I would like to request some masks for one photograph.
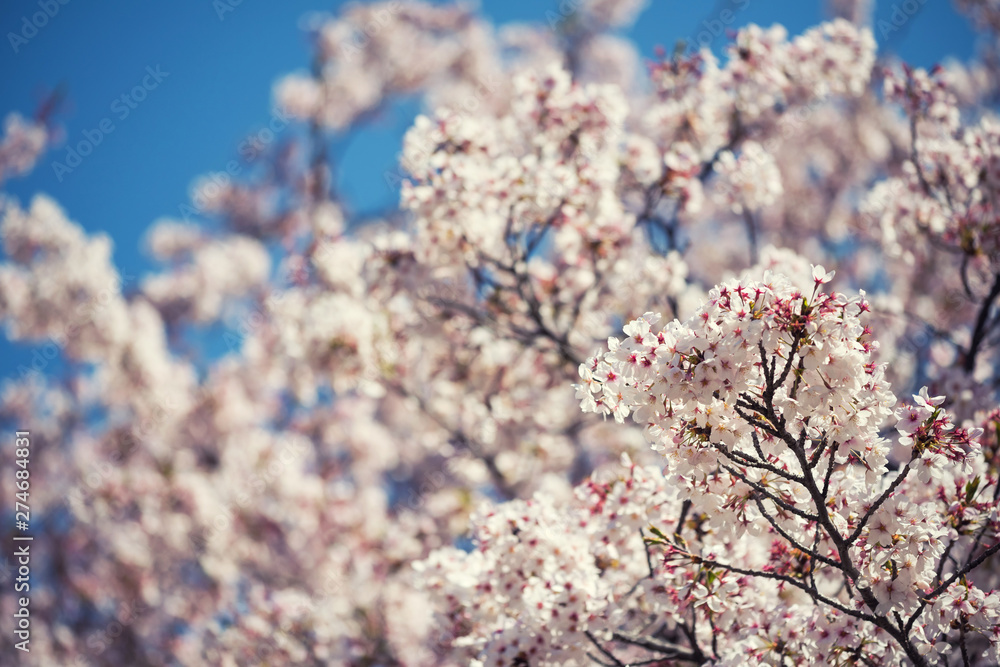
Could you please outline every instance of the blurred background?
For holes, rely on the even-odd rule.
[[[271,86],[282,74],[309,68],[308,25],[346,3],[291,0],[268,3],[237,0],[184,0],[172,3],[137,0],[90,3],[79,0],[41,0],[53,17],[31,21],[43,9],[38,0],[7,0],[0,5],[0,23],[5,41],[0,47],[1,112],[46,113],[62,133],[63,143],[44,155],[32,173],[7,183],[7,190],[25,204],[39,191],[52,195],[87,232],[105,231],[114,241],[114,258],[129,292],[153,265],[143,250],[142,238],[153,221],[165,217],[199,219],[191,207],[190,188],[196,178],[209,172],[225,171],[233,159],[244,173],[254,166],[248,140],[272,124],[275,142],[295,131],[275,117]],[[708,44],[720,54],[730,31],[749,23],[783,23],[792,36],[826,18],[825,3],[815,0],[731,0],[711,1],[653,0],[627,36],[637,43],[643,56],[653,58],[657,47],[672,51],[679,40]],[[913,65],[929,67],[948,58],[967,60],[978,48],[968,20],[942,0],[876,0],[872,26],[883,57],[897,55]],[[384,172],[395,169],[402,136],[420,109],[416,102],[402,100],[378,115],[347,144],[335,145],[334,155],[340,165],[337,188],[355,211],[375,211],[395,204],[396,190],[385,187]],[[557,0],[481,0],[481,11],[497,25],[521,21],[544,21],[558,10]],[[12,344],[0,337],[0,376],[11,377],[30,355],[32,347]],[[73,168],[67,146],[100,134],[100,143]],[[733,21],[724,27],[716,19],[727,5],[733,13]],[[892,22],[894,11],[912,14],[898,29]]]

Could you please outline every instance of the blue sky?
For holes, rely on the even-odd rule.
[[[71,217],[90,232],[103,231],[115,240],[115,261],[124,275],[137,278],[154,267],[142,250],[142,237],[151,223],[161,217],[178,217],[194,178],[207,172],[224,170],[246,137],[266,126],[271,115],[271,86],[282,74],[308,66],[308,46],[299,25],[303,17],[317,11],[333,12],[344,2],[318,3],[313,0],[177,0],[169,3],[146,0],[61,0],[5,0],[0,6],[0,89],[3,93],[0,117],[13,110],[29,116],[46,94],[61,86],[67,101],[58,118],[70,145],[99,132],[102,142],[70,172],[57,173],[53,161],[66,162],[66,144],[46,154],[30,175],[8,182],[5,189],[26,204],[35,193],[44,192],[57,199]],[[877,1],[875,19],[890,21],[895,6],[920,7],[899,30],[876,34],[877,40],[911,63],[927,67],[951,55],[964,60],[972,57],[976,43],[966,21],[942,0]],[[339,187],[359,209],[368,209],[391,203],[382,173],[394,168],[400,140],[416,109],[404,104],[361,134],[342,158],[349,167]],[[653,0],[629,35],[647,57],[658,44],[671,49],[678,39],[697,40],[719,14],[714,1]],[[733,7],[732,28],[753,22],[765,25],[780,21],[794,34],[824,19],[819,1],[811,0],[727,0],[717,5]],[[481,0],[481,11],[496,22],[542,20],[559,0]],[[10,344],[0,335],[0,377],[15,375],[18,365],[30,363],[31,347]],[[36,32],[24,27],[45,5],[53,15]],[[131,99],[131,90],[146,83],[142,101]],[[232,7],[221,15],[217,7],[223,2]],[[717,50],[725,42],[724,35],[713,41]]]

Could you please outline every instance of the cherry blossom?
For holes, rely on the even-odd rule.
[[[0,387],[0,423],[33,432],[32,509],[40,517],[35,540],[51,553],[32,592],[33,644],[39,664],[332,665],[992,665],[1000,662],[1000,406],[1000,235],[995,217],[997,148],[995,10],[989,2],[957,3],[987,35],[982,59],[924,70],[879,58],[866,2],[830,2],[833,19],[794,35],[781,25],[738,27],[718,53],[681,47],[650,60],[622,35],[647,3],[634,0],[561,2],[532,25],[493,26],[470,6],[396,1],[356,4],[307,23],[312,62],[274,84],[275,103],[294,125],[238,179],[221,172],[194,177],[184,219],[160,219],[145,238],[158,270],[133,277],[115,267],[112,239],[83,227],[49,195],[0,200],[0,320],[19,355],[17,373]],[[372,214],[335,187],[352,164],[345,140],[390,123],[401,103],[421,105],[384,180],[393,205]],[[46,122],[11,114],[0,147],[0,180],[27,172],[60,134]],[[0,661],[19,660],[6,644]]]

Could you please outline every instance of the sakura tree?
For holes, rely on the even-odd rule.
[[[638,0],[564,1],[535,25],[492,26],[466,6],[393,1],[351,6],[310,30],[313,62],[275,84],[275,102],[299,124],[243,182],[205,174],[191,193],[203,221],[161,220],[148,231],[147,247],[165,268],[130,285],[112,264],[110,238],[86,235],[50,197],[2,201],[0,312],[8,336],[62,361],[59,373],[27,369],[2,387],[0,420],[12,430],[29,424],[39,456],[31,470],[36,549],[32,652],[0,648],[4,664],[115,665],[994,665],[1000,663],[1000,314],[1000,120],[994,111],[1000,82],[995,2],[956,2],[984,38],[982,59],[923,70],[878,55],[867,2],[830,2],[830,20],[793,37],[781,25],[736,30],[721,55],[683,45],[649,60],[620,34],[644,9]],[[335,147],[400,100],[417,96],[424,104],[384,180],[398,206],[375,217],[359,215],[334,184],[345,166]],[[49,118],[10,114],[0,146],[0,180],[30,170],[58,135]],[[185,341],[222,332],[227,354],[192,353]],[[3,598],[0,628],[11,637],[14,600]],[[2,476],[1,493],[14,497],[13,475]],[[14,468],[13,448],[3,448],[3,470]]]

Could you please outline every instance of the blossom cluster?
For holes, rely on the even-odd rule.
[[[446,634],[444,638],[456,658],[484,665],[507,665],[520,658],[532,664],[580,664],[593,649],[587,635],[604,636],[629,615],[629,605],[621,603],[636,591],[635,582],[645,577],[644,544],[638,530],[678,509],[675,497],[667,489],[657,468],[638,468],[625,457],[626,470],[607,469],[608,481],[591,480],[559,502],[549,494],[496,506],[485,505],[474,517],[476,549],[469,553],[453,548],[434,551],[427,560],[414,564],[422,585],[443,603],[438,613]]]
[[[296,118],[315,120],[330,129],[339,130],[347,128],[365,114],[373,112],[388,95],[417,92],[437,77],[458,71],[450,85],[449,95],[461,98],[497,76],[493,59],[487,54],[491,41],[486,26],[462,7],[393,1],[351,6],[341,17],[317,26],[317,77],[300,74],[289,75],[276,84],[275,93],[279,105]],[[414,51],[422,54],[420,58],[413,58]]]
[[[0,182],[14,176],[29,172],[51,141],[50,133],[44,125],[33,120],[27,120],[17,113],[11,113],[5,118],[3,138],[0,142]]]
[[[910,115],[913,129],[913,158],[903,164],[903,173],[878,185],[869,196],[866,212],[878,217],[888,246],[894,249],[900,249],[899,237],[906,234],[931,233],[939,242],[987,262],[1000,252],[1000,238],[994,208],[998,178],[1000,136],[996,119],[987,116],[975,125],[960,125],[954,100],[944,72],[931,75],[921,69],[905,73],[891,72],[886,81],[886,94],[899,100]]]
[[[388,1],[346,6],[337,17],[310,17],[312,67],[279,80],[273,95],[295,125],[255,154],[253,168],[195,178],[184,219],[154,224],[145,241],[160,269],[136,278],[114,268],[110,238],[84,231],[48,196],[0,202],[0,318],[10,339],[31,347],[0,391],[0,425],[30,426],[40,452],[30,473],[38,540],[57,554],[36,583],[32,652],[41,664],[578,665],[583,664],[804,665],[998,664],[1000,454],[998,392],[1000,301],[995,214],[998,70],[994,57],[924,71],[878,62],[863,2],[831,1],[834,19],[792,36],[782,27],[736,26],[720,53],[679,48],[642,70],[640,52],[619,33],[649,4],[635,0],[567,0],[536,23],[494,27],[467,5]],[[413,102],[422,106],[384,180],[394,205],[373,214],[339,186],[353,159],[346,140],[392,123]],[[60,132],[13,115],[0,148],[0,178],[26,171]],[[0,448],[0,467],[12,465],[12,450]],[[5,644],[0,662],[19,660]],[[0,628],[12,617],[3,598]]]
[[[671,443],[683,448],[677,457],[693,468],[712,445],[735,446],[750,436],[745,410],[748,394],[751,402],[769,399],[786,419],[794,437],[802,433],[814,439],[822,432],[850,447],[854,443],[872,457],[866,461],[877,470],[885,464],[881,446],[869,441],[868,433],[888,416],[895,399],[884,380],[882,366],[870,362],[874,346],[860,318],[869,307],[864,297],[853,299],[813,290],[804,294],[780,276],[765,276],[767,282],[731,281],[711,291],[708,303],[685,322],[672,321],[659,331],[653,330],[660,318],[651,312],[625,326],[626,340],[609,340],[610,350],[603,358],[596,357],[580,368],[582,407],[587,410],[610,414],[622,422],[631,412],[657,450]],[[833,277],[820,266],[813,271],[817,287]],[[717,462],[709,453],[703,464],[710,467]],[[780,359],[782,364],[769,371],[773,359]]]

